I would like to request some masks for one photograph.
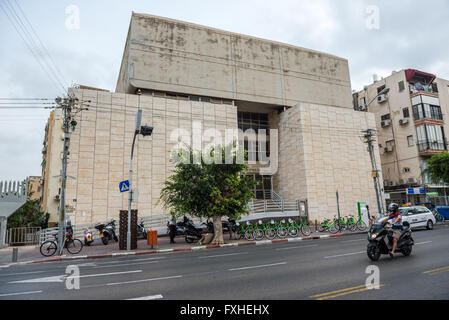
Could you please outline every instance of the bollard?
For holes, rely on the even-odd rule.
[[[13,248],[12,257],[12,262],[14,263],[18,261],[18,248]]]

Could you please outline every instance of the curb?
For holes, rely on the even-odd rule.
[[[77,260],[98,259],[125,256],[143,255],[158,254],[174,252],[182,252],[204,250],[232,247],[249,246],[253,245],[257,246],[284,243],[318,240],[318,239],[335,238],[342,237],[348,235],[356,235],[365,234],[368,232],[355,232],[353,233],[343,233],[328,235],[312,235],[307,237],[280,239],[271,240],[251,241],[239,242],[220,245],[210,245],[190,247],[166,249],[156,249],[128,252],[102,254],[98,254],[79,256],[64,256],[53,258],[43,259],[0,265],[0,268],[4,268],[17,265],[23,265],[41,263],[55,262]]]

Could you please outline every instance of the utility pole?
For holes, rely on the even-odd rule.
[[[62,109],[64,134],[64,140],[62,160],[62,169],[60,177],[62,181],[61,182],[60,201],[58,213],[59,217],[58,228],[58,254],[62,255],[65,237],[65,220],[66,186],[67,178],[74,178],[67,176],[67,166],[69,153],[70,139],[70,128],[75,129],[77,122],[73,119],[74,113],[73,113],[75,106],[78,102],[77,98],[68,97],[63,99],[59,98],[55,100],[59,108]],[[89,109],[86,108],[77,108],[77,112]]]
[[[365,141],[368,145],[368,150],[370,155],[372,166],[372,174],[377,201],[378,209],[379,214],[382,214],[384,212],[380,197],[381,193],[380,185],[379,180],[379,171],[377,167],[374,151],[374,147],[373,142],[375,142],[376,131],[373,129],[366,129],[368,130],[362,132],[365,134]]]

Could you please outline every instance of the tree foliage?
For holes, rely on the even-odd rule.
[[[205,158],[201,152],[192,150],[192,148],[187,146],[175,152],[175,169],[170,177],[166,181],[161,193],[161,199],[164,203],[164,207],[179,217],[187,214],[191,216],[202,218],[213,218],[215,234],[212,243],[217,244],[223,244],[223,239],[221,221],[221,217],[229,217],[237,220],[243,215],[248,214],[248,202],[254,198],[253,188],[255,184],[253,179],[244,175],[248,167],[241,160],[242,152],[232,144],[224,148],[219,146],[211,149]]]
[[[48,227],[49,213],[44,213],[40,211],[39,200],[29,200],[20,208],[13,213],[8,219],[7,224],[7,228],[32,227],[40,227],[44,229]]]
[[[428,174],[430,178],[433,183],[440,183],[449,184],[449,152],[444,152],[446,153],[441,153],[434,156],[428,160],[427,165],[427,169],[422,173]]]

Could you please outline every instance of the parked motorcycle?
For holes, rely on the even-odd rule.
[[[95,226],[95,229],[99,230],[101,239],[103,244],[107,245],[109,241],[113,239],[117,242],[118,242],[118,238],[116,234],[116,231],[115,220],[112,220],[109,224],[100,223]]]
[[[389,230],[390,226],[388,222],[379,223],[373,224],[369,231],[368,238],[369,243],[367,247],[367,254],[369,258],[373,261],[378,261],[381,255],[388,255],[391,250],[393,246],[393,238]],[[410,228],[410,224],[407,222],[403,222],[404,229],[398,242],[397,247],[395,253],[401,253],[405,256],[409,256],[412,252],[414,241],[412,237],[412,232]]]
[[[138,238],[143,239],[147,239],[147,231],[144,225],[143,219],[141,219],[140,224],[137,225],[137,232]]]
[[[92,234],[87,228],[84,232],[84,244],[87,246],[89,246],[94,242]]]
[[[196,228],[191,220],[187,220],[189,221],[185,222],[185,241],[188,243],[193,243],[198,241],[202,239],[202,230]]]

